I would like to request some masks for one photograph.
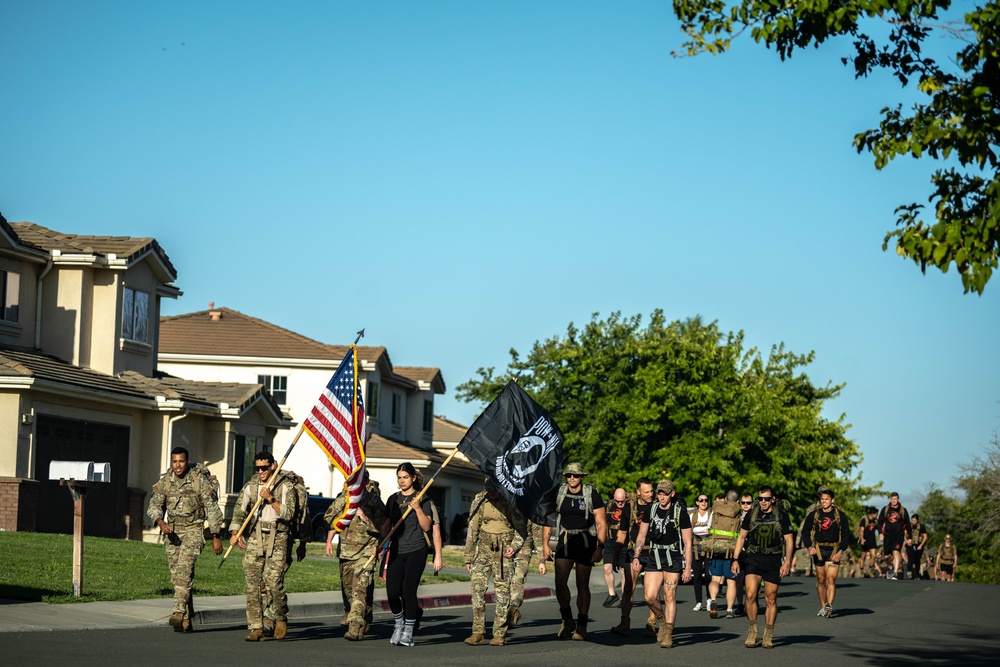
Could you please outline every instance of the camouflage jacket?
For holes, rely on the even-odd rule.
[[[385,515],[385,507],[380,497],[378,484],[370,481],[362,496],[359,509],[346,529],[340,534],[337,553],[341,560],[356,560],[370,556],[380,537],[380,531]],[[329,531],[334,521],[344,510],[347,498],[342,492],[331,504],[324,514],[324,521]]]
[[[193,526],[203,526],[205,520],[208,520],[210,531],[214,534],[220,533],[225,525],[225,520],[218,503],[218,499],[212,486],[200,480],[190,470],[180,479],[171,470],[163,474],[153,487],[147,514],[154,524],[157,520],[166,518],[175,530]]]
[[[289,532],[290,524],[297,511],[297,498],[291,480],[286,476],[285,471],[279,471],[277,480],[271,490],[273,495],[280,504],[280,514],[274,510],[273,506],[262,502],[258,508],[256,519],[268,524],[273,523],[280,532]],[[260,481],[259,476],[255,474],[244,486],[238,496],[230,526],[230,531],[235,532],[239,530],[248,513],[253,507],[259,497],[260,489]],[[254,527],[255,520],[251,520],[243,534],[247,536]]]
[[[526,538],[527,528],[526,521],[517,510],[502,498],[492,501],[488,497],[485,491],[478,493],[473,501],[465,550],[465,562],[472,564],[477,548],[481,546],[496,551],[512,546],[516,552],[522,548]]]
[[[542,550],[543,542],[542,535],[543,527],[527,519],[526,524],[526,533],[524,543],[522,547],[515,557],[519,559],[526,559],[530,560],[533,552]]]

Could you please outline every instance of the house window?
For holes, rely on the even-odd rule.
[[[237,434],[234,438],[234,444],[231,459],[229,493],[239,493],[247,481],[256,473],[254,456],[257,452],[259,438],[250,436],[245,436]],[[269,451],[270,447],[264,446],[261,451]]]
[[[0,270],[0,320],[10,322],[18,322],[19,314],[19,296],[20,274],[15,272]]]
[[[424,400],[423,421],[423,430],[430,433],[433,429],[433,402],[429,400]]]
[[[279,405],[287,405],[287,376],[258,375],[258,383],[263,384],[268,390]]]
[[[148,343],[148,307],[149,295],[145,292],[126,287],[123,294],[122,339],[145,343]]]
[[[391,413],[391,425],[399,425],[401,417],[401,398],[399,394],[392,392]]]
[[[376,382],[369,382],[367,387],[366,414],[373,419],[378,419],[379,401],[379,384]]]

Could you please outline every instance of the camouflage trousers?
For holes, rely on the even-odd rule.
[[[284,577],[291,563],[291,548],[293,540],[288,532],[279,531],[274,537],[273,549],[268,553],[269,534],[263,534],[263,543],[258,537],[255,531],[251,531],[247,540],[247,547],[243,559],[243,569],[247,587],[246,612],[248,628],[252,630],[262,628],[265,610],[273,611],[274,620],[285,621],[288,613],[287,596],[284,585]]]
[[[183,613],[185,618],[189,618],[193,611],[192,592],[195,564],[205,544],[204,529],[201,525],[176,531],[171,535],[177,536],[175,540],[167,540],[165,546],[172,585],[174,589],[174,602],[173,611]]]
[[[353,560],[340,559],[340,570],[342,598],[347,622],[357,621],[367,625],[371,625],[373,610],[373,598],[375,578],[374,574],[379,563],[377,558],[371,559],[371,563],[367,565],[368,556]]]
[[[490,578],[494,579],[495,611],[492,637],[499,638],[505,637],[508,625],[508,615],[511,600],[510,591],[511,583],[514,573],[514,562],[512,558],[505,558],[502,551],[492,551],[484,547],[478,548],[470,569],[473,612],[473,633],[485,634],[486,594]]]
[[[513,571],[510,588],[510,610],[519,609],[523,602],[524,598],[525,582],[530,566],[531,555],[529,553],[527,557],[515,555],[513,566]]]

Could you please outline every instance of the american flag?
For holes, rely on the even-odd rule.
[[[344,512],[333,524],[333,529],[340,532],[346,529],[357,511],[364,489],[366,427],[362,397],[359,392],[358,364],[356,346],[352,345],[347,355],[334,374],[302,426],[346,479],[345,487],[348,497]]]

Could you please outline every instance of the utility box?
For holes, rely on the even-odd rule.
[[[91,461],[58,461],[54,460],[50,462],[49,479],[53,481],[66,480],[73,480],[81,482],[111,483],[111,463],[103,462],[96,463]]]

